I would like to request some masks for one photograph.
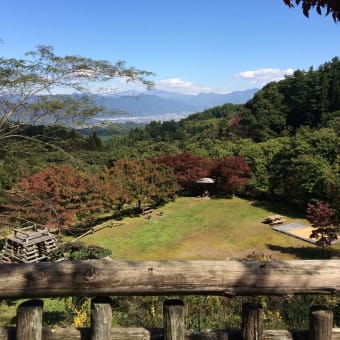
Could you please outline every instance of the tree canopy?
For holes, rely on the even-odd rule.
[[[98,112],[98,108],[94,109],[92,103],[85,97],[67,96],[50,96],[59,93],[67,93],[71,90],[78,93],[89,93],[95,84],[109,81],[116,78],[122,78],[129,82],[140,82],[148,87],[152,87],[152,81],[145,79],[153,73],[126,66],[125,62],[119,61],[114,63],[103,60],[96,60],[80,56],[68,55],[62,57],[55,54],[53,48],[49,46],[38,46],[36,50],[27,52],[24,59],[8,58],[0,58],[0,148],[6,139],[11,138],[21,123],[29,123],[34,124],[44,118],[51,122],[52,118],[57,121],[59,117],[72,116],[88,116]]]
[[[289,6],[290,7],[294,7],[294,1],[297,6],[301,3],[302,5],[303,14],[307,17],[309,17],[309,14],[310,10],[315,8],[318,14],[321,15],[323,10],[326,10],[326,15],[327,15],[331,14],[333,18],[336,22],[340,21],[340,4],[338,0],[284,0],[285,4]]]
[[[195,181],[202,177],[211,177],[216,181],[208,188],[214,196],[244,195],[256,199],[277,199],[289,202],[304,211],[308,202],[325,201],[339,216],[340,160],[339,156],[340,88],[340,60],[336,57],[315,70],[311,67],[308,71],[298,70],[281,81],[269,83],[260,90],[244,105],[226,104],[197,113],[179,121],[155,122],[136,128],[123,136],[113,136],[112,129],[101,130],[98,125],[81,136],[80,131],[63,126],[81,117],[91,116],[101,109],[92,106],[91,100],[82,94],[64,96],[55,94],[56,90],[67,89],[88,92],[95,83],[119,77],[140,81],[147,86],[152,84],[144,78],[149,72],[127,68],[123,65],[77,57],[59,57],[54,55],[52,48],[40,47],[29,55],[26,60],[0,59],[0,212],[11,219],[17,216],[67,229],[80,225],[86,227],[102,216],[119,216],[126,209],[161,204],[179,194],[197,195],[203,191]]]

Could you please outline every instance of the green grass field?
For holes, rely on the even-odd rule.
[[[272,230],[271,227],[261,222],[265,216],[278,213],[284,215],[287,223],[299,221],[307,222],[302,216],[278,203],[262,204],[238,198],[202,200],[195,198],[181,197],[161,208],[154,211],[150,220],[146,219],[145,216],[124,219],[125,225],[111,228],[106,228],[94,234],[85,237],[80,241],[88,245],[98,245],[112,250],[112,259],[123,260],[194,260],[203,259],[210,260],[233,259],[241,259],[252,253],[264,254],[274,259],[309,259],[322,257],[320,249],[306,242]],[[339,244],[332,247],[332,254],[339,252],[340,248]],[[160,211],[164,212],[163,216],[157,215]]]
[[[287,223],[299,221],[308,223],[303,217],[280,203],[264,203],[254,202],[238,198],[202,200],[181,197],[159,209],[153,211],[150,221],[143,216],[123,219],[126,224],[110,228],[105,228],[80,240],[87,245],[98,245],[112,250],[112,259],[120,260],[205,260],[242,259],[253,253],[269,257],[273,260],[285,260],[323,258],[323,254],[318,247],[284,234],[275,231],[268,225],[262,223],[263,218],[272,214],[279,214],[284,215]],[[59,299],[45,299],[44,314],[46,324],[61,323],[65,322],[63,301]],[[12,326],[17,304],[21,301],[14,301],[9,305],[0,302],[0,324]],[[326,256],[340,255],[340,242],[332,247],[330,251],[326,252]],[[163,216],[159,216],[159,212],[163,212]],[[64,241],[70,241],[69,237]]]

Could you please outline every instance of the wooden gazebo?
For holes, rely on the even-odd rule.
[[[58,249],[59,245],[58,237],[50,232],[47,228],[38,228],[35,224],[27,227],[14,229],[13,231],[13,235],[7,236],[4,241],[4,247],[0,256],[0,262],[30,263],[48,260],[51,256],[52,252]]]

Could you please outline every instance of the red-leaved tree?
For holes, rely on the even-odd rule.
[[[327,246],[331,245],[332,242],[337,239],[335,228],[336,211],[329,206],[329,204],[321,201],[319,201],[315,204],[308,204],[306,211],[307,215],[306,216],[307,219],[312,225],[315,229],[311,232],[310,238],[316,239],[316,244],[324,249]]]
[[[13,218],[18,216],[28,220],[44,224],[62,229],[66,229],[72,227],[78,222],[94,213],[102,210],[102,203],[100,195],[97,189],[98,182],[95,175],[89,175],[70,166],[55,166],[42,169],[40,172],[26,178],[21,179],[16,186],[8,195],[8,202],[6,206],[7,210]]]
[[[177,178],[177,182],[180,186],[182,190],[188,192],[192,192],[197,185],[195,181],[202,177],[207,177],[213,164],[210,158],[205,158],[196,156],[188,152],[184,152],[174,155],[164,155],[154,160],[155,163],[159,163],[164,164],[173,169],[174,172]]]
[[[135,161],[133,160],[119,160],[114,162],[112,167],[109,171],[109,174],[117,185],[121,185],[125,193],[126,197],[130,203],[135,203],[137,208],[140,209],[142,205],[159,203],[167,200],[175,195],[179,188],[176,181],[176,178],[171,168],[168,167],[163,164],[156,164],[148,160]]]
[[[221,193],[230,194],[234,194],[240,190],[249,179],[250,168],[244,158],[239,156],[233,157],[225,157],[217,161],[211,171],[211,175],[216,181],[217,188]]]

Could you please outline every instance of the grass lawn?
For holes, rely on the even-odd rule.
[[[88,245],[95,244],[112,250],[112,259],[123,260],[193,260],[204,259],[208,260],[237,259],[243,258],[253,252],[267,255],[274,259],[293,259],[302,258],[309,259],[323,257],[319,248],[305,242],[272,230],[270,226],[261,222],[265,216],[278,213],[284,215],[287,223],[298,221],[306,222],[302,216],[298,216],[295,212],[278,204],[269,203],[263,204],[238,198],[224,199],[199,200],[195,198],[182,197],[153,212],[150,221],[145,216],[123,219],[127,224],[111,228],[107,228],[85,237],[81,241]],[[340,244],[332,246],[334,251],[340,252]],[[161,210],[165,214],[162,216],[157,215]]]
[[[106,228],[85,237],[80,241],[88,245],[98,245],[112,250],[112,258],[118,260],[208,260],[241,259],[254,252],[269,256],[274,260],[282,260],[322,258],[322,252],[318,247],[273,230],[270,226],[261,222],[266,215],[279,214],[284,215],[287,223],[300,221],[307,223],[303,217],[279,203],[264,203],[254,202],[238,198],[202,200],[181,197],[165,206],[154,211],[150,220],[144,216],[133,218],[127,218],[123,220],[126,224],[110,228]],[[45,323],[50,323],[64,321],[64,306],[62,300],[54,299],[45,299],[44,311]],[[10,306],[3,301],[0,305],[0,325],[13,325],[16,308],[21,300],[11,302]],[[340,255],[340,242],[332,247],[333,254]],[[163,216],[158,215],[162,210]]]

